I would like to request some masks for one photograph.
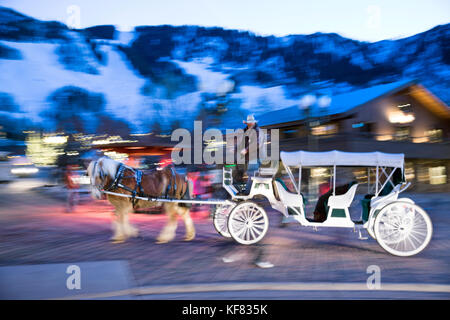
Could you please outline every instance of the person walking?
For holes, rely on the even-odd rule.
[[[68,165],[66,168],[64,175],[64,179],[67,191],[66,209],[66,213],[73,212],[74,208],[78,201],[78,193],[79,185],[77,181],[78,176],[75,170],[76,166],[72,165]]]

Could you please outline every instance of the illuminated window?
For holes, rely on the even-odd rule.
[[[430,142],[440,142],[442,141],[443,133],[442,129],[433,129],[431,130],[427,130],[425,133],[425,134]]]
[[[380,135],[376,137],[376,140],[379,141],[387,141],[392,140],[392,136],[390,135]]]
[[[410,136],[410,127],[396,127],[395,130],[394,140],[399,141],[401,141],[408,140]]]
[[[437,167],[433,167],[429,168],[429,176],[430,184],[445,184],[447,179],[445,167],[443,166],[439,166]]]
[[[411,104],[407,103],[409,104],[404,104],[396,106],[404,113],[411,113],[412,111]]]
[[[322,125],[316,126],[312,128],[312,134],[315,135],[332,135],[337,133],[338,129],[336,124],[325,124],[327,125]]]
[[[413,143],[424,143],[429,142],[429,138],[427,137],[416,137],[414,138],[413,139]]]
[[[408,162],[406,163],[405,164],[405,168],[404,172],[405,178],[407,181],[410,181],[414,179],[415,177],[415,173],[413,164]]]
[[[396,113],[391,113],[389,116],[389,121],[392,123],[402,124],[409,123],[415,120],[415,116],[412,114],[407,114],[400,112],[394,112]]]
[[[421,166],[417,168],[417,181],[423,183],[427,183],[429,180],[429,170],[427,170],[427,168],[423,166]]]

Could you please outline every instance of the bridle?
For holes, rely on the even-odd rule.
[[[105,175],[103,172],[103,170],[99,170],[99,174],[101,182],[101,184],[97,186],[97,185],[94,184],[94,188],[95,187],[99,190],[97,191],[101,191],[103,190],[105,185],[104,181]],[[98,160],[96,160],[94,164],[93,170],[92,173],[94,176],[98,162]],[[94,181],[95,183],[95,180]]]

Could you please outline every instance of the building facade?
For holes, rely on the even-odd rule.
[[[338,150],[352,152],[370,152],[405,153],[405,173],[407,180],[412,182],[412,190],[417,192],[438,191],[450,191],[450,109],[447,105],[418,82],[408,81],[380,85],[332,97],[329,105],[321,107],[316,104],[302,108],[295,106],[265,114],[260,117],[260,127],[270,129],[276,128],[280,130],[280,150],[285,151],[303,150],[316,151]]]

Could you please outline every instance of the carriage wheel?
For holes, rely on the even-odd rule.
[[[226,204],[222,205],[217,205],[213,216],[213,224],[217,232],[224,237],[228,238],[232,238],[228,230],[228,218],[230,213],[235,206],[234,204]]]
[[[245,201],[237,205],[231,212],[228,219],[228,229],[234,240],[241,244],[250,245],[259,242],[265,235],[268,229],[269,223],[265,210],[253,202],[249,201]]]
[[[425,211],[417,205],[406,202],[394,202],[384,207],[378,214],[374,222],[374,232],[377,240],[381,247],[390,253],[397,256],[411,256],[419,253],[427,246],[431,239],[433,229],[431,220]]]
[[[374,230],[374,221],[376,217],[375,217],[372,215],[370,215],[369,218],[367,229],[366,229],[369,234],[372,238],[376,240],[376,236]]]

